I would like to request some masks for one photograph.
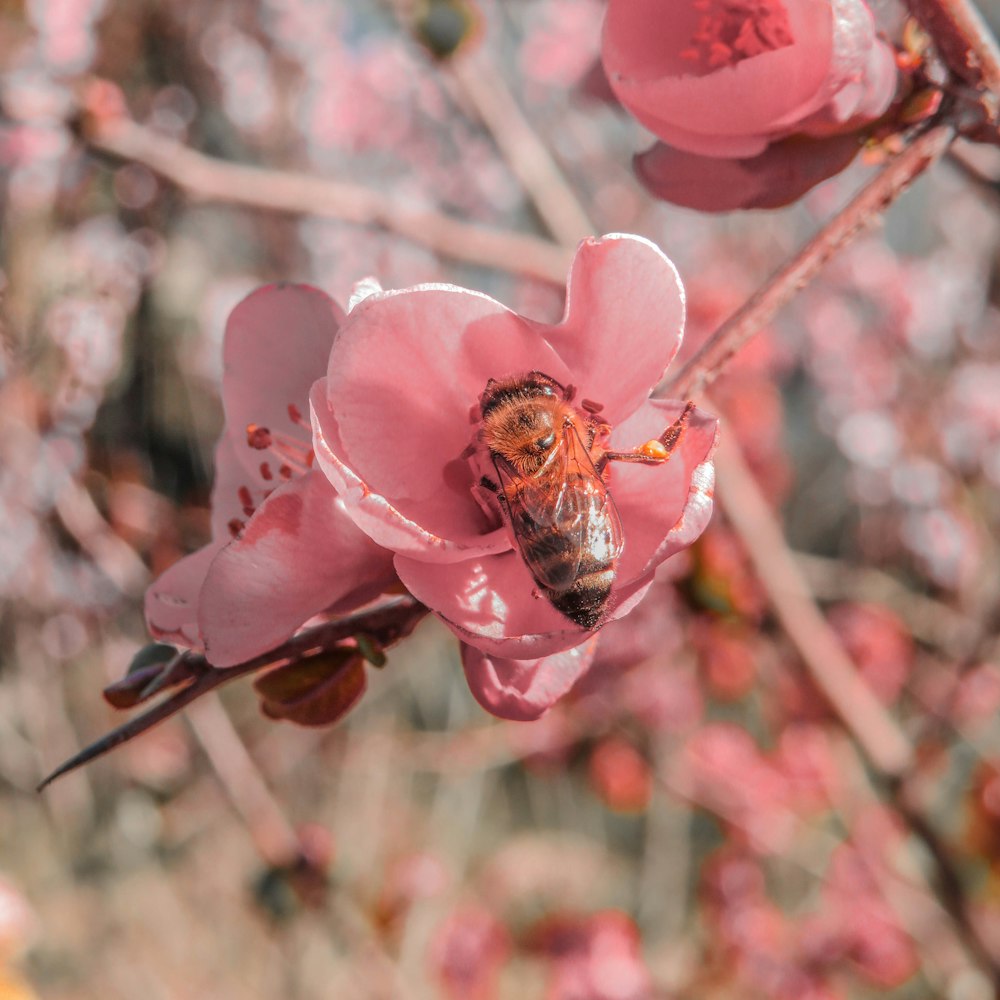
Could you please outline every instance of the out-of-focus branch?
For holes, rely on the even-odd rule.
[[[904,733],[871,692],[817,606],[805,578],[785,540],[782,531],[732,435],[723,435],[716,457],[720,502],[744,545],[783,630],[795,646],[811,678],[847,730],[861,748],[873,769],[889,789],[897,811],[910,830],[927,848],[934,866],[939,897],[967,948],[988,973],[995,987],[1000,988],[1000,962],[981,934],[950,857],[938,836],[909,798],[906,780],[914,762],[914,749]]]
[[[668,384],[665,394],[682,399],[696,397],[717,377],[728,362],[820,269],[835,253],[876,220],[913,180],[936,161],[948,148],[955,136],[955,128],[950,124],[941,124],[922,134],[901,152],[871,181],[791,259],[787,262],[735,313],[718,328]]]
[[[133,596],[140,595],[149,581],[149,573],[139,556],[122,537],[116,534],[104,519],[86,488],[75,480],[71,480],[56,498],[56,509],[64,526],[112,582],[121,593]]]
[[[817,606],[804,575],[785,541],[782,531],[732,435],[724,434],[715,457],[720,499],[727,516],[740,537],[780,623],[798,651],[811,678],[877,770],[885,777],[895,778],[907,773],[913,761],[913,748],[892,717],[884,709],[845,652],[843,646]]]
[[[229,799],[242,818],[261,857],[270,865],[286,865],[295,860],[300,849],[299,840],[291,824],[285,816],[216,696],[212,695],[203,699],[189,711],[187,718]]]
[[[580,240],[594,234],[592,223],[545,144],[525,117],[509,89],[506,82],[483,52],[477,51],[472,54],[456,57],[449,65],[450,71],[501,151],[506,161],[531,199],[542,220],[556,241],[568,247],[575,247]]]
[[[312,175],[232,163],[205,155],[123,116],[89,117],[83,132],[86,143],[94,151],[128,162],[140,163],[173,184],[191,198],[284,213],[332,218],[356,225],[381,227],[454,260],[530,276],[556,284],[564,283],[572,252],[540,237],[465,222],[438,211],[411,206],[364,185],[322,178]]]

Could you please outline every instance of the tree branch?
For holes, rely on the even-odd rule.
[[[915,178],[935,162],[948,148],[955,136],[955,128],[950,124],[941,124],[922,134],[897,156],[870,182],[792,258],[787,262],[735,313],[716,330],[679,372],[668,382],[665,394],[680,399],[697,398],[718,375],[731,358],[811,279],[830,258],[881,215]]]
[[[230,163],[201,153],[123,116],[87,117],[82,138],[92,150],[121,160],[142,164],[195,199],[298,215],[310,215],[336,219],[356,225],[378,227],[406,238],[453,260],[533,277],[555,284],[564,284],[573,252],[540,237],[465,222],[438,211],[414,208],[365,185],[326,179],[307,174]]]
[[[339,642],[361,632],[371,636],[385,647],[406,636],[427,613],[427,608],[407,596],[390,600],[366,611],[306,629],[276,648],[237,666],[224,668],[213,667],[202,655],[188,652],[183,655],[183,667],[193,679],[184,687],[89,745],[58,767],[37,786],[40,792],[54,780],[102,756],[171,717],[202,696],[238,678],[282,663],[300,660],[332,648]]]

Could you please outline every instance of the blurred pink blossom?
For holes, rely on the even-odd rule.
[[[886,111],[896,92],[896,68],[892,49],[876,38],[873,15],[861,0],[609,0],[601,54],[611,87],[624,106],[663,141],[638,159],[637,171],[644,184],[659,197],[703,211],[785,205],[848,164],[860,147],[854,132]]]
[[[652,979],[641,955],[641,938],[635,922],[622,911],[607,910],[583,917],[558,915],[548,918],[534,933],[534,944],[551,956],[554,965],[545,1000],[646,1000],[654,995]]]
[[[603,405],[600,416],[611,425],[610,448],[631,449],[661,433],[679,415],[682,405],[647,398],[680,345],[685,302],[675,268],[655,246],[637,237],[613,236],[583,242],[571,270],[565,317],[554,326],[522,318],[487,296],[445,284],[371,294],[353,308],[334,344],[326,377],[311,390],[316,456],[353,520],[377,543],[395,551],[395,570],[412,594],[429,607],[463,640],[463,661],[472,692],[491,713],[514,719],[535,719],[573,686],[592,661],[592,630],[573,624],[547,601],[534,596],[536,586],[501,517],[498,505],[478,484],[493,469],[477,432],[479,400],[489,380],[538,370]],[[659,564],[697,539],[710,517],[715,419],[695,410],[670,462],[654,467],[620,463],[609,476],[626,543],[602,621],[619,619],[642,599]]]
[[[390,554],[356,529],[324,475],[313,470],[308,426],[303,417],[312,380],[323,371],[333,339],[344,315],[325,294],[303,285],[271,285],[254,292],[233,311],[225,333],[222,393],[227,425],[216,449],[216,479],[212,500],[213,542],[174,565],[153,583],[146,595],[146,619],[153,636],[204,650],[212,664],[222,667],[237,664],[275,647],[316,614],[325,611],[344,612],[372,599],[394,580]]]
[[[510,951],[509,935],[505,929],[487,908],[473,904],[464,904],[454,910],[437,931],[430,948],[430,960],[446,1000],[493,1000],[499,994],[499,977]]]

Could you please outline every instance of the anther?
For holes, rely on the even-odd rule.
[[[268,462],[262,462],[260,466],[260,475],[265,481],[269,481],[273,479],[273,474],[270,466]]]
[[[229,521],[227,526],[230,533],[234,539],[239,537],[240,534],[245,526],[245,522],[239,519],[235,518]]]
[[[251,423],[247,425],[247,442],[250,447],[260,451],[269,448],[272,443],[272,437],[268,428]]]
[[[667,449],[658,439],[652,439],[643,444],[638,450],[642,454],[648,457],[658,459],[666,459],[669,453]]]
[[[253,503],[252,496],[248,487],[244,485],[239,487],[238,492],[238,498],[241,504],[244,508],[253,507]]]
[[[279,474],[283,479],[290,480],[293,476],[293,469],[287,464],[282,464],[279,469]]]
[[[289,403],[287,409],[289,418],[294,424],[304,425],[303,417],[301,412],[295,404]]]

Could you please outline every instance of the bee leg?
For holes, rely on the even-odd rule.
[[[602,420],[590,417],[587,422],[587,432],[586,445],[588,452],[593,452],[594,444],[599,435],[610,432],[611,425]]]
[[[482,487],[495,494],[500,494],[500,487],[492,480],[486,476],[482,476],[480,482]]]
[[[689,418],[695,407],[694,402],[688,402],[681,414],[664,432],[659,438],[651,439],[638,448],[626,452],[614,451],[604,451],[595,462],[595,468],[599,475],[610,461],[618,461],[652,465],[657,465],[668,461],[680,440]]]

